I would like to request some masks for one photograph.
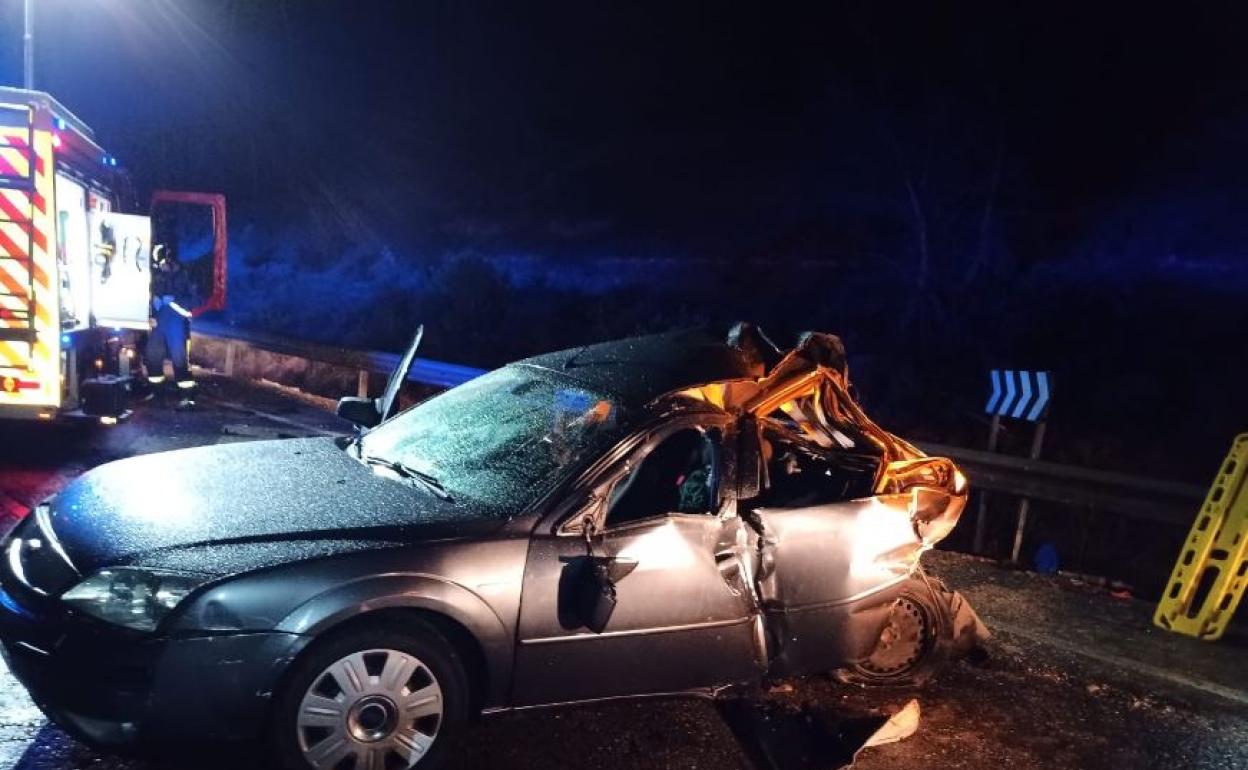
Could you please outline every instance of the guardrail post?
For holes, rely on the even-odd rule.
[[[225,357],[223,367],[224,374],[227,376],[233,376],[234,372],[236,351],[236,342],[230,341],[226,343]]]
[[[367,398],[369,393],[369,371],[366,369],[362,369],[358,371],[357,382],[357,396],[361,398]]]
[[[1019,501],[1016,528],[1011,555],[1011,563],[1019,564],[1020,553],[1029,510],[1030,498],[1026,496]],[[1037,422],[1029,457],[1033,460],[1038,459],[1041,453],[1046,427],[1046,421]]]

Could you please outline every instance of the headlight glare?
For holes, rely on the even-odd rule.
[[[202,575],[139,568],[121,567],[101,570],[63,594],[62,601],[76,609],[101,620],[140,631],[153,631],[167,614],[171,611],[191,592],[209,579]]]

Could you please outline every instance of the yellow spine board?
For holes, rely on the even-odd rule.
[[[1183,547],[1154,617],[1154,623],[1161,628],[1212,641],[1222,636],[1248,584],[1248,483],[1248,433],[1237,436],[1211,488]]]

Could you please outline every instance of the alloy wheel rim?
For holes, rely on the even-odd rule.
[[[441,688],[431,670],[414,656],[393,649],[374,649],[357,652],[339,659],[316,676],[303,696],[296,719],[298,746],[308,764],[317,770],[405,770],[416,765],[430,751],[441,725],[444,707]]]

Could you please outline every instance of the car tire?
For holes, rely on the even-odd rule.
[[[946,614],[935,598],[932,588],[922,579],[911,579],[893,604],[888,624],[870,658],[835,672],[842,682],[866,686],[923,686],[943,667],[948,657],[948,645],[944,643],[950,629]]]
[[[291,770],[369,770],[372,766],[395,770],[408,767],[424,770],[441,766],[454,739],[468,724],[471,704],[471,684],[461,656],[434,624],[417,616],[354,627],[313,642],[295,662],[276,695],[270,725],[270,748],[281,767]]]

